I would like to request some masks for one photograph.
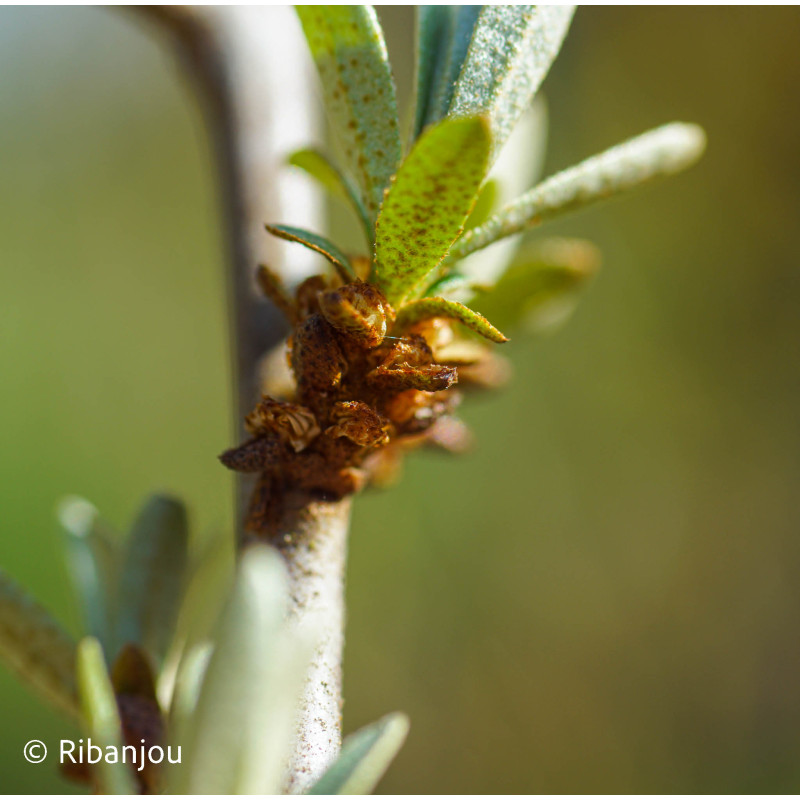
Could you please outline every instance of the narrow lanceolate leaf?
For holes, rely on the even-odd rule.
[[[372,281],[378,284],[392,305],[399,307],[403,301],[441,261],[456,238],[460,235],[487,170],[491,138],[486,120],[480,118],[448,119],[428,129],[417,142],[403,163],[385,199],[377,225],[376,258]]]
[[[86,732],[94,744],[100,747],[105,754],[107,747],[112,747],[119,753],[123,743],[122,730],[115,695],[106,667],[102,647],[96,639],[88,637],[80,642],[77,649],[76,672],[82,710]],[[136,790],[128,765],[121,761],[111,762],[101,759],[94,768],[100,787],[100,792],[106,794],[134,794]]]
[[[382,31],[372,6],[296,6],[313,57],[320,73],[325,99],[342,141],[349,168],[357,178],[370,221],[376,220],[384,192],[402,157],[395,90]]]
[[[342,253],[333,243],[321,236],[299,228],[282,225],[265,225],[267,231],[279,238],[298,243],[324,256],[334,267],[345,282],[350,282],[356,279],[356,274],[347,256]]]
[[[451,259],[461,258],[498,240],[539,224],[554,217],[626,191],[656,178],[677,172],[689,166],[699,158],[705,148],[706,136],[698,125],[682,123],[671,123],[630,140],[549,178],[490,218],[486,223],[467,232],[451,250]]]
[[[178,500],[171,497],[155,495],[144,505],[128,538],[127,550],[121,570],[117,646],[131,643],[143,646],[158,665],[163,659],[174,631],[186,574],[188,546],[188,526],[185,506]]]
[[[74,590],[80,603],[83,617],[89,633],[97,638],[107,650],[112,646],[114,612],[118,566],[117,547],[100,519],[96,508],[86,500],[78,497],[67,497],[59,504],[57,515],[64,534],[66,558]]]
[[[425,120],[426,125],[436,123],[447,114],[453,95],[454,87],[467,55],[475,26],[481,9],[480,5],[445,6],[448,16],[441,46],[445,48],[436,61]],[[476,110],[474,116],[482,112]]]
[[[205,672],[194,712],[183,727],[186,736],[181,741],[182,761],[168,777],[168,792],[182,794],[273,794],[279,791],[288,752],[293,739],[296,705],[312,649],[297,630],[288,630],[285,618],[288,596],[284,565],[278,553],[264,546],[254,546],[244,553],[232,595],[218,627],[217,642]]]
[[[78,706],[75,684],[75,644],[42,606],[0,570],[0,660],[46,700],[61,709],[77,716]]]
[[[402,307],[397,316],[395,324],[396,329],[403,330],[422,320],[437,317],[444,317],[456,320],[493,342],[500,343],[508,341],[507,337],[494,327],[485,317],[460,303],[439,297],[429,297],[410,302]]]
[[[599,250],[592,244],[584,240],[553,238],[534,243],[522,249],[515,260],[492,289],[484,293],[478,293],[470,303],[508,330],[518,325],[532,331],[543,331],[568,317],[578,301],[578,292],[597,271],[600,261]]]
[[[409,727],[408,717],[401,713],[393,713],[347,737],[344,742],[341,753],[338,759],[310,790],[308,794],[370,794],[376,787],[405,741]]]
[[[342,199],[349,203],[358,216],[367,236],[367,241],[372,244],[374,236],[374,227],[359,196],[356,188],[351,182],[323,153],[310,148],[296,151],[289,157],[289,163],[303,170],[315,179],[333,195]]]
[[[449,107],[449,115],[462,116],[487,115],[491,122],[494,143],[493,156],[499,151],[518,119],[528,107],[560,48],[574,12],[574,6],[488,5],[482,7]]]
[[[412,144],[419,136],[425,123],[435,74],[440,69],[446,56],[452,14],[449,6],[421,5],[417,7],[416,17],[414,97],[412,105],[414,109],[414,116],[411,133]]]
[[[175,679],[174,688],[168,703],[169,713],[169,729],[172,733],[175,741],[182,741],[188,736],[187,726],[197,705],[202,684],[213,649],[211,642],[204,642],[188,649],[182,656]]]

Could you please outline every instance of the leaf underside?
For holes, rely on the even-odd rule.
[[[133,643],[144,647],[154,660],[154,664],[160,664],[170,643],[178,613],[188,560],[188,526],[185,506],[178,499],[156,495],[149,499],[141,510],[128,537],[126,554],[120,577],[120,606],[117,646]]]
[[[560,49],[575,10],[573,6],[487,5],[481,8],[465,59],[452,92],[448,116],[462,116],[487,115],[491,123],[493,138],[493,156],[497,155],[523,112],[527,109]]]
[[[446,116],[452,100],[455,85],[468,51],[477,19],[481,10],[481,5],[445,6],[446,14],[443,36],[439,43],[440,50],[437,54],[426,112],[425,125],[434,124]],[[471,116],[476,116],[481,111],[475,111]]]
[[[439,297],[430,297],[413,301],[403,306],[398,314],[395,325],[401,330],[423,320],[436,317],[443,317],[459,321],[482,336],[496,343],[503,343],[508,341],[507,337],[496,328],[482,315],[460,303]]]
[[[345,738],[340,756],[337,760],[308,792],[313,795],[334,794],[368,794],[372,792],[390,765],[405,740],[409,726],[407,717],[401,713],[393,713]]]
[[[356,274],[348,257],[337,248],[334,244],[324,237],[306,230],[291,226],[279,225],[266,225],[266,230],[275,236],[291,242],[296,242],[325,257],[334,267],[345,282],[356,280]]]
[[[78,705],[75,687],[75,644],[61,627],[42,606],[0,570],[0,659],[43,697],[57,707],[74,715],[78,716]]]
[[[383,35],[375,13],[371,6],[296,6],[313,57],[321,78],[326,105],[336,123],[350,171],[356,176],[369,219],[375,222],[385,190],[402,156],[395,91]]]
[[[110,536],[95,507],[85,499],[77,497],[66,497],[58,506],[58,517],[64,536],[64,549],[73,587],[80,603],[84,620],[90,634],[99,640],[105,649],[110,651],[113,646],[113,617],[115,610],[119,555],[116,543]]]
[[[444,257],[455,239],[460,235],[487,170],[491,139],[487,123],[483,118],[448,119],[426,130],[402,164],[386,197],[376,226],[376,259],[371,280],[379,286],[391,303],[397,307],[426,277]]]
[[[285,619],[288,593],[283,562],[274,550],[260,545],[249,548],[242,558],[233,591],[217,628],[216,646],[208,662],[194,711],[184,725],[183,760],[170,777],[169,792],[179,794],[213,793],[230,794],[273,794],[279,791],[292,738],[297,700],[311,653],[311,646],[299,631],[288,631]]]
[[[418,5],[416,16],[414,98],[413,104],[414,112],[411,133],[411,144],[418,138],[425,123],[437,63],[443,61],[447,47],[447,34],[451,15],[449,6]]]
[[[695,162],[703,152],[705,145],[705,134],[699,126],[683,123],[671,123],[641,135],[550,177],[493,216],[482,225],[466,232],[451,250],[450,260],[460,259],[498,240],[539,224],[557,216],[631,189],[656,178],[678,172]]]

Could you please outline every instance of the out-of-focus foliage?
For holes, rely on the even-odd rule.
[[[699,120],[713,143],[702,164],[674,183],[552,225],[554,236],[588,236],[603,249],[604,268],[569,326],[554,338],[512,342],[515,378],[505,393],[466,410],[481,455],[446,464],[420,457],[397,490],[359,498],[351,547],[346,685],[348,731],[384,714],[387,696],[412,717],[415,727],[381,789],[394,792],[775,791],[796,789],[800,706],[797,574],[800,368],[794,353],[800,332],[794,227],[799,210],[797,9],[585,8],[581,10],[543,88],[551,101],[547,175],[667,118]],[[138,500],[156,485],[188,499],[200,539],[225,528],[231,507],[230,482],[213,457],[228,441],[228,391],[221,256],[209,151],[195,106],[154,40],[117,12],[94,9],[2,9],[0,85],[1,161],[0,367],[4,376],[0,506],[3,510],[0,563],[78,633],[52,516],[53,500],[70,490],[92,498],[119,530],[133,518]],[[20,753],[26,740],[81,736],[0,671],[0,700],[14,726],[0,725],[0,753],[5,791],[73,791],[51,763],[28,765]],[[409,94],[411,18],[408,8],[381,8],[401,94]],[[337,243],[360,245],[360,231],[336,216]]]
[[[394,713],[352,734],[343,742],[341,754],[337,760],[310,790],[308,794],[370,794],[376,787],[404,742],[409,728],[408,718],[403,713]]]

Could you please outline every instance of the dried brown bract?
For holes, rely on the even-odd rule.
[[[333,437],[345,437],[361,447],[375,447],[389,443],[389,421],[380,415],[365,403],[356,401],[348,401],[335,404],[331,412],[331,420],[334,424],[326,430],[326,434]]]
[[[383,295],[377,287],[367,283],[359,282],[321,293],[318,298],[320,310],[330,324],[340,331],[356,339],[368,347],[376,347],[382,342],[388,327],[394,318],[394,313]]]
[[[292,403],[279,401],[265,396],[245,419],[245,428],[255,436],[265,436],[272,433],[287,443],[297,452],[303,451],[321,431],[315,416],[308,408]]]

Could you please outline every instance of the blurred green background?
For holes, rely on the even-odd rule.
[[[544,85],[552,118],[547,173],[673,118],[700,122],[710,135],[707,157],[689,173],[549,227],[548,232],[585,236],[601,245],[605,265],[569,325],[551,338],[516,340],[505,348],[517,371],[510,389],[464,406],[479,446],[460,461],[416,455],[397,489],[358,498],[351,544],[345,718],[348,731],[396,708],[411,714],[411,737],[381,787],[387,792],[780,792],[800,789],[800,294],[796,231],[800,201],[799,10],[792,8],[584,8],[579,10],[561,56]],[[222,240],[208,141],[196,106],[170,57],[130,15],[101,8],[3,8],[0,19],[0,564],[78,630],[54,527],[53,505],[65,492],[87,495],[118,527],[126,527],[145,493],[162,487],[188,498],[198,539],[230,533],[231,481],[214,456],[231,442]],[[78,735],[1,671],[0,771],[4,793],[72,791],[50,764],[29,766],[21,755],[25,741]],[[409,87],[412,7],[381,8],[402,95]]]

